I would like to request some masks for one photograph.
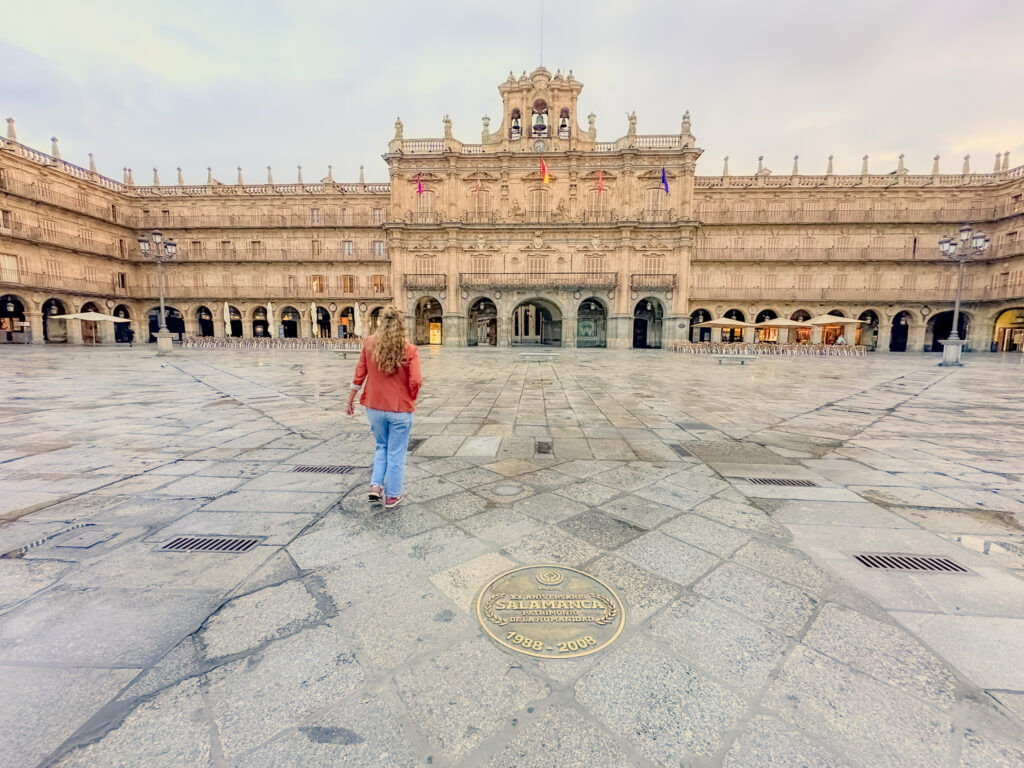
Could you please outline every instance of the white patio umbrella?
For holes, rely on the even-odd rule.
[[[312,332],[314,337],[319,337],[319,326],[317,320],[317,308],[315,302],[311,302],[310,307],[311,324]]]
[[[753,328],[757,325],[744,321],[726,318],[718,318],[696,324],[692,327],[729,328]]]
[[[805,323],[816,326],[860,324],[866,322],[858,319],[847,318],[838,316],[825,314],[812,318]]]
[[[225,335],[230,337],[230,326],[231,320],[230,309],[228,304],[225,300],[223,308],[223,317],[226,331]]]
[[[794,328],[811,327],[810,321],[797,321],[785,318],[774,318],[756,324],[757,327],[764,328]]]
[[[74,319],[90,321],[106,321],[118,323],[127,323],[131,320],[123,318],[96,312],[88,311],[90,312],[74,313],[59,315],[47,315],[51,319]]]

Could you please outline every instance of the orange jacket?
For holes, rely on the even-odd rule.
[[[390,375],[385,375],[374,362],[372,356],[372,339],[367,339],[363,345],[352,383],[357,386],[365,384],[359,402],[366,407],[377,410],[396,412],[414,412],[415,402],[422,383],[422,378],[417,346],[407,342],[405,355],[401,365]]]

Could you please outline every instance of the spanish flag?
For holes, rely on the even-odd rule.
[[[542,156],[540,160],[541,164],[541,171],[543,182],[545,184],[549,183],[550,179],[549,173],[545,162]]]

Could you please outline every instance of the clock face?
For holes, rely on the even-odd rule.
[[[546,148],[545,142],[541,140],[534,141],[533,147],[536,152],[543,152]]]

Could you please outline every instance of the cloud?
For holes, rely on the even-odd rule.
[[[18,119],[19,138],[43,149],[58,134],[65,158],[84,164],[90,150],[108,176],[132,165],[140,181],[155,164],[167,181],[180,163],[189,182],[204,182],[208,164],[222,180],[234,178],[234,166],[242,165],[247,179],[261,179],[270,163],[278,180],[292,178],[298,162],[316,179],[332,164],[338,179],[354,179],[363,162],[368,180],[387,180],[387,167],[381,160],[396,115],[402,115],[407,136],[439,136],[443,114],[451,114],[457,137],[478,141],[481,115],[501,116],[497,86],[510,71],[533,70],[541,56],[539,0],[527,5],[438,0],[432,3],[290,2],[283,0],[145,2],[141,0],[39,0],[10,7],[0,34],[0,108]],[[939,1],[865,0],[856,4],[738,0],[710,2],[567,0],[546,4],[543,55],[547,67],[569,69],[585,84],[579,113],[596,112],[599,137],[612,140],[626,131],[625,111],[636,109],[641,133],[677,133],[682,112],[690,108],[699,144],[707,150],[697,172],[716,174],[726,153],[734,174],[752,171],[760,154],[777,171],[786,171],[796,153],[807,172],[823,169],[827,155],[835,154],[837,172],[859,172],[861,155],[870,154],[872,169],[891,170],[900,151],[912,170],[928,170],[934,153],[950,158],[970,152],[977,162],[1007,148],[1022,158],[1024,72],[1016,60],[1015,32],[1024,22],[1024,5],[1015,0]]]

